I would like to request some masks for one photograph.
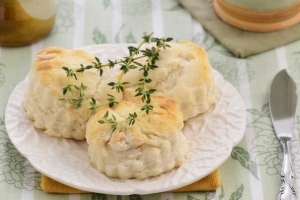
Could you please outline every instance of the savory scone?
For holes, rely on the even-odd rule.
[[[155,64],[159,67],[149,71],[149,76],[153,81],[146,86],[150,88],[156,89],[155,95],[164,95],[169,98],[176,100],[183,114],[184,121],[196,116],[207,111],[216,101],[215,94],[215,83],[212,74],[212,70],[207,57],[206,51],[194,43],[186,41],[180,41],[177,43],[167,43],[172,47],[170,48],[162,49],[159,54],[159,59]],[[136,92],[135,91],[138,86],[139,82],[143,75],[142,71],[136,70],[132,70],[124,75],[123,78],[124,82],[130,82],[125,87],[124,96],[126,97],[135,96]]]
[[[143,104],[140,98],[136,97],[125,99],[114,107],[100,110],[90,118],[87,124],[87,131],[86,138],[89,145],[88,150],[92,163],[100,172],[105,174],[110,177],[123,178],[132,178],[143,179],[151,176],[155,176],[161,173],[169,171],[175,167],[180,165],[184,162],[187,152],[187,141],[182,131],[184,125],[181,113],[176,102],[165,98],[166,97],[152,97],[151,102],[154,108],[148,115],[140,110]],[[113,114],[117,122],[125,121],[129,113],[139,113],[133,125],[126,125],[126,123],[121,123],[117,126],[116,130],[112,131],[111,126],[105,123],[101,124],[99,122],[108,110],[109,115],[106,119],[111,119]]]
[[[67,78],[66,71],[61,68],[66,66],[70,69],[79,69],[81,64],[85,66],[90,65],[95,61],[95,57],[81,50],[69,50],[57,47],[50,47],[39,52],[28,76],[29,81],[23,105],[28,117],[33,120],[36,128],[44,129],[46,134],[59,137],[72,138],[80,140],[85,138],[86,123],[91,115],[89,108],[89,103],[92,97],[96,97],[96,102],[100,104],[107,101],[107,93],[116,96],[117,100],[122,98],[122,93],[116,94],[107,84],[116,79],[109,69],[104,68],[103,76],[101,78],[98,71],[94,69],[87,70],[83,73],[76,73],[77,80],[71,77]],[[68,85],[75,85],[80,88],[82,82],[86,88],[82,86],[84,98],[82,102],[82,106],[76,109],[74,106],[58,99],[78,99],[80,96],[80,91],[71,86],[72,90],[63,95],[63,88]]]

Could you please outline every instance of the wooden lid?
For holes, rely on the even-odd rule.
[[[224,0],[214,0],[214,9],[220,18],[229,24],[238,28],[245,30],[259,32],[268,32],[280,30],[291,26],[296,24],[300,22],[300,2],[292,5],[285,8],[269,11],[262,11],[244,8],[229,3]]]

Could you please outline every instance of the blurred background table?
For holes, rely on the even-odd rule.
[[[41,40],[31,45],[11,48],[5,47],[0,47],[0,200],[45,200],[49,199],[62,200],[154,200],[158,199],[167,200],[270,200],[276,199],[281,184],[280,175],[282,152],[280,144],[277,140],[271,123],[268,104],[268,95],[271,82],[276,73],[281,69],[287,68],[299,86],[300,80],[300,40],[269,51],[242,59],[236,57],[228,51],[195,20],[191,16],[176,0],[91,0],[87,1],[79,0],[57,0],[57,13],[55,26],[50,34]],[[242,97],[247,111],[247,125],[245,135],[240,144],[234,148],[230,157],[220,167],[222,186],[215,191],[200,192],[166,193],[146,195],[137,195],[123,196],[100,194],[45,194],[40,187],[40,180],[41,174],[35,170],[29,163],[14,147],[8,137],[5,127],[4,117],[6,105],[10,94],[16,85],[26,77],[37,51],[50,46],[60,46],[66,48],[76,48],[88,45],[111,43],[139,43],[142,32],[152,32],[158,37],[164,36],[173,37],[175,41],[183,39],[193,41],[207,50],[212,67],[221,73],[225,79],[229,82],[238,90]],[[295,127],[295,138],[292,143],[291,149],[296,179],[295,188],[300,196],[300,144],[298,139],[300,124],[299,115],[297,115]]]

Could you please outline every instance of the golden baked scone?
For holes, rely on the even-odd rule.
[[[169,98],[176,100],[179,105],[179,107],[183,114],[184,121],[196,116],[207,111],[215,102],[215,83],[212,74],[212,70],[207,57],[206,51],[194,43],[186,41],[180,41],[177,43],[167,43],[172,47],[170,48],[162,49],[159,54],[159,59],[156,63],[158,69],[150,70],[148,76],[152,79],[151,83],[147,84],[148,87],[156,89],[155,95],[163,95]],[[124,97],[135,96],[135,90],[138,86],[139,82],[143,75],[141,71],[135,70],[125,74],[123,77],[124,81],[130,83],[125,86]]]
[[[110,125],[97,122],[109,111],[108,120],[113,114],[118,122],[126,120],[128,114],[134,112],[139,113],[143,103],[139,97],[134,97],[125,99],[114,107],[100,110],[90,118],[87,124],[87,133],[86,138],[89,145],[88,152],[95,167],[101,172],[111,177],[124,178],[134,178],[141,179],[152,176],[155,176],[161,173],[166,172],[183,163],[187,153],[187,141],[182,131],[184,125],[181,113],[176,102],[163,97],[152,97],[151,104],[155,107],[149,114],[143,113],[138,115],[134,125],[119,124],[113,133]]]
[[[39,52],[28,75],[29,83],[25,96],[25,99],[23,105],[28,117],[34,121],[34,126],[37,128],[44,129],[46,134],[59,137],[72,138],[80,140],[85,138],[86,123],[91,114],[88,104],[92,97],[96,97],[96,101],[99,103],[107,101],[107,94],[115,95],[118,99],[122,99],[122,93],[117,94],[111,90],[107,83],[115,80],[116,78],[109,69],[104,69],[103,76],[99,77],[99,72],[93,69],[87,70],[83,73],[77,73],[77,81],[73,78],[67,78],[67,74],[61,67],[67,67],[71,69],[76,69],[80,68],[80,64],[89,65],[93,62],[95,62],[95,57],[81,50],[69,50],[57,47],[50,47]],[[84,91],[85,99],[82,104],[82,107],[75,109],[69,104],[58,100],[65,98],[74,99],[78,99],[79,95],[79,91],[74,88],[64,96],[63,93],[63,88],[69,84],[79,86],[83,83],[87,87]]]

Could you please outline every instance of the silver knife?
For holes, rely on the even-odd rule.
[[[297,102],[296,85],[292,78],[289,75],[286,69],[279,72],[274,78],[271,86],[269,103],[272,122],[277,136],[282,146],[283,152],[283,160],[282,164],[281,177],[282,185],[279,193],[278,200],[297,200],[296,192],[293,186],[294,173],[291,161],[290,152],[290,143],[293,137],[294,124],[295,116],[297,108]]]

